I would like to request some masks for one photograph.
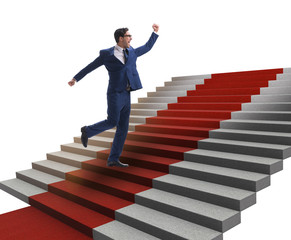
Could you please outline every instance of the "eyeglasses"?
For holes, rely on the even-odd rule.
[[[130,37],[131,39],[132,35],[124,35],[124,37]]]

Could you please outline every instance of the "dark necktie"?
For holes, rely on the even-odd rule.
[[[125,62],[126,63],[128,59],[128,49],[125,49],[123,50]]]

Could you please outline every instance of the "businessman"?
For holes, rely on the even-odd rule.
[[[81,130],[81,140],[84,147],[87,147],[88,139],[91,137],[116,126],[116,131],[110,153],[107,162],[107,166],[112,167],[128,167],[128,164],[121,163],[119,160],[128,131],[130,111],[131,104],[130,99],[130,92],[143,88],[136,67],[136,62],[137,58],[151,50],[158,37],[159,26],[154,23],[152,27],[154,31],[145,45],[134,49],[131,45],[132,36],[129,32],[128,28],[121,28],[116,30],[114,34],[116,45],[108,49],[101,50],[99,56],[77,74],[73,78],[68,84],[73,86],[90,72],[103,65],[105,66],[109,74],[109,82],[107,90],[107,119],[91,125],[82,127]]]

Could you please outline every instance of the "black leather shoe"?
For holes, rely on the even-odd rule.
[[[119,161],[108,161],[107,164],[108,167],[115,167],[113,166],[118,167],[128,167],[129,165],[128,164],[124,164],[122,163],[118,160]]]
[[[86,127],[85,126],[81,128],[82,135],[81,136],[81,141],[84,147],[86,148],[88,143],[88,139],[86,131]]]

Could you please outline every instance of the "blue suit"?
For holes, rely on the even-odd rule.
[[[117,161],[122,151],[128,130],[130,110],[130,92],[142,88],[142,86],[139,75],[136,68],[136,61],[138,57],[150,51],[158,37],[158,35],[153,32],[150,38],[146,44],[140,47],[135,49],[131,47],[128,50],[128,57],[126,63],[124,64],[114,56],[114,47],[107,49],[101,50],[100,54],[97,58],[78,73],[74,77],[78,82],[85,76],[100,66],[104,65],[108,71],[109,75],[109,82],[107,92],[107,101],[108,107],[107,112],[108,116],[106,120],[94,124],[86,127],[86,133],[89,138],[111,128],[116,126],[117,128],[108,161]],[[126,90],[129,83],[130,87],[130,91],[129,91]]]

